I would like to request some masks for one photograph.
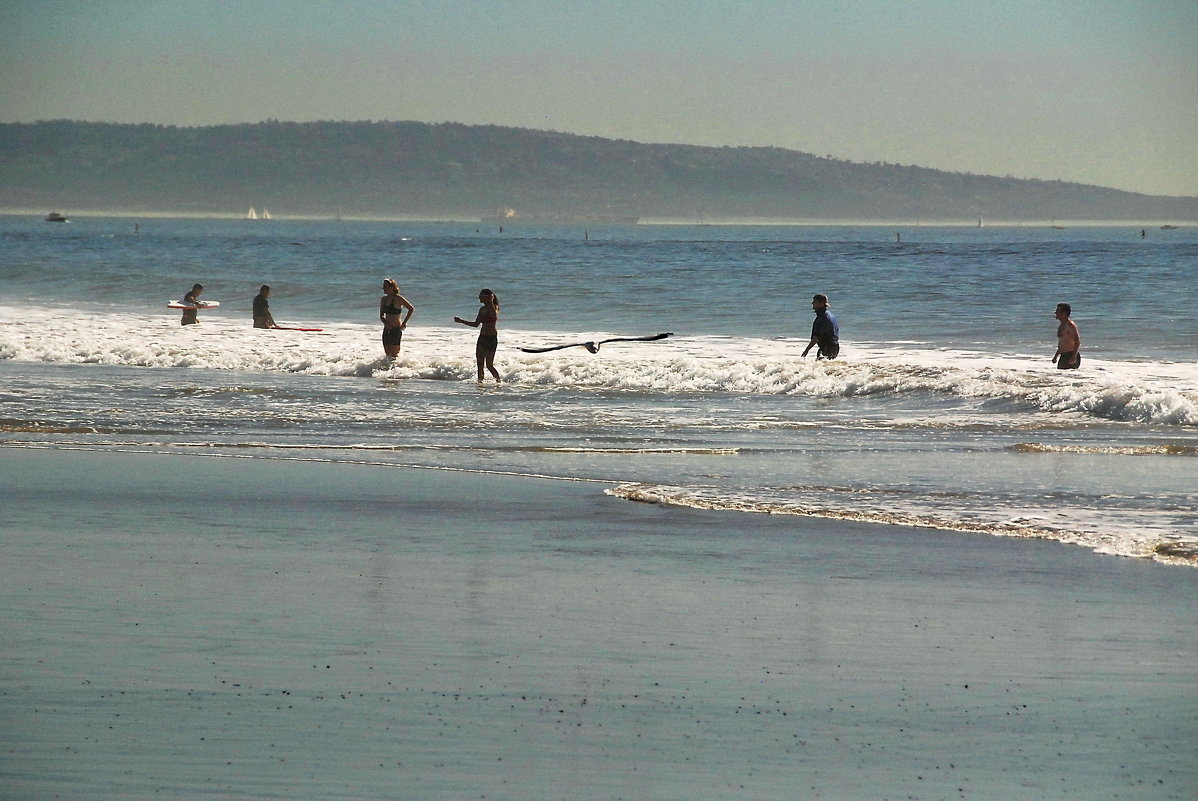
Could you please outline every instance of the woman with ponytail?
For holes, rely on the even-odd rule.
[[[499,307],[498,298],[491,289],[482,289],[479,294],[479,300],[482,305],[473,321],[455,317],[454,322],[481,329],[476,345],[477,380],[480,384],[484,382],[484,366],[499,383],[503,380],[494,366],[494,359],[498,344],[497,327]]]

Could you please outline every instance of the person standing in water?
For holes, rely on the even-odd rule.
[[[400,288],[393,279],[388,278],[383,281],[384,294],[380,302],[380,319],[383,324],[382,341],[385,353],[389,360],[395,360],[400,352],[403,332],[414,313],[414,306],[400,294]],[[406,314],[402,313],[406,308]]]
[[[499,384],[503,380],[493,364],[498,344],[497,327],[499,307],[498,298],[492,290],[483,288],[479,294],[479,300],[482,305],[473,321],[454,316],[454,322],[481,329],[476,344],[477,379],[480,384],[484,382],[484,366]]]
[[[1071,319],[1071,305],[1067,303],[1058,303],[1056,307],[1055,316],[1059,323],[1057,331],[1058,347],[1052,359],[1059,369],[1075,369],[1079,367],[1081,362],[1080,351],[1081,340],[1079,331],[1075,323]]]
[[[253,327],[257,328],[266,329],[276,328],[277,326],[269,309],[268,298],[270,294],[270,287],[266,285],[261,286],[259,294],[253,300],[252,312],[253,320]]]
[[[817,347],[817,354],[816,359],[835,359],[839,353],[839,328],[838,323],[834,315],[828,311],[828,299],[826,295],[821,293],[813,296],[812,308],[816,316],[812,326],[811,340],[802,354],[804,358],[812,347]]]
[[[202,285],[197,283],[193,287],[189,292],[184,295],[182,302],[183,305],[199,307],[206,305],[198,299],[202,293],[203,289]],[[189,308],[182,311],[181,325],[187,325],[198,324],[197,308]]]

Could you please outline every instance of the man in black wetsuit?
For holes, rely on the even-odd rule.
[[[801,356],[805,357],[812,347],[817,347],[817,359],[835,359],[839,353],[839,327],[836,318],[828,309],[828,299],[826,295],[821,293],[813,296],[812,308],[816,316],[812,326],[811,340]]]
[[[265,329],[275,328],[276,324],[269,309],[268,299],[270,292],[270,287],[264,284],[260,289],[259,293],[253,300],[252,312],[253,320],[253,327]]]

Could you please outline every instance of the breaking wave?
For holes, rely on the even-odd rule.
[[[508,383],[537,387],[656,394],[716,393],[809,396],[828,398],[884,398],[915,394],[962,399],[985,404],[1110,420],[1177,426],[1198,426],[1198,364],[1119,362],[1088,358],[1084,370],[1061,373],[1042,356],[1022,357],[915,347],[909,343],[846,345],[840,361],[822,362],[801,359],[802,340],[684,336],[653,343],[618,343],[593,355],[579,348],[538,355],[521,353],[516,347],[561,339],[559,332],[502,331],[498,363]],[[318,332],[260,330],[210,314],[200,326],[179,326],[173,315],[113,314],[88,316],[79,324],[64,328],[59,312],[0,307],[0,359],[35,362],[268,372],[397,380],[464,381],[474,377],[473,332],[458,328],[434,327],[409,330],[401,357],[393,365],[380,357],[376,326],[343,323]],[[581,338],[603,338],[604,332],[590,332]]]
[[[1018,508],[1010,499],[959,493],[917,493],[885,489],[855,490],[847,488],[819,487],[758,488],[736,492],[725,488],[627,483],[605,490],[608,495],[631,501],[707,510],[812,517],[936,529],[1001,536],[1043,539],[1087,548],[1103,554],[1143,558],[1198,567],[1198,536],[1177,532],[1168,512],[1149,513],[1142,510],[1131,524],[1115,509],[1103,511],[1079,503],[1066,518],[1071,522],[1067,527],[1044,515],[1043,510]],[[1057,500],[1062,505],[1071,502],[1067,496]]]

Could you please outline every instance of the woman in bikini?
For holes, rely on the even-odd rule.
[[[503,380],[493,364],[498,342],[497,329],[499,306],[498,298],[491,289],[482,289],[479,294],[479,300],[482,305],[473,321],[455,317],[454,322],[481,329],[476,344],[477,380],[480,384],[484,382],[484,367],[488,370],[498,383]]]
[[[399,287],[393,279],[388,278],[383,281],[384,294],[380,302],[380,319],[383,324],[382,341],[385,353],[389,360],[395,360],[400,352],[403,332],[414,311],[414,306],[399,293]],[[402,312],[406,308],[406,315]]]

